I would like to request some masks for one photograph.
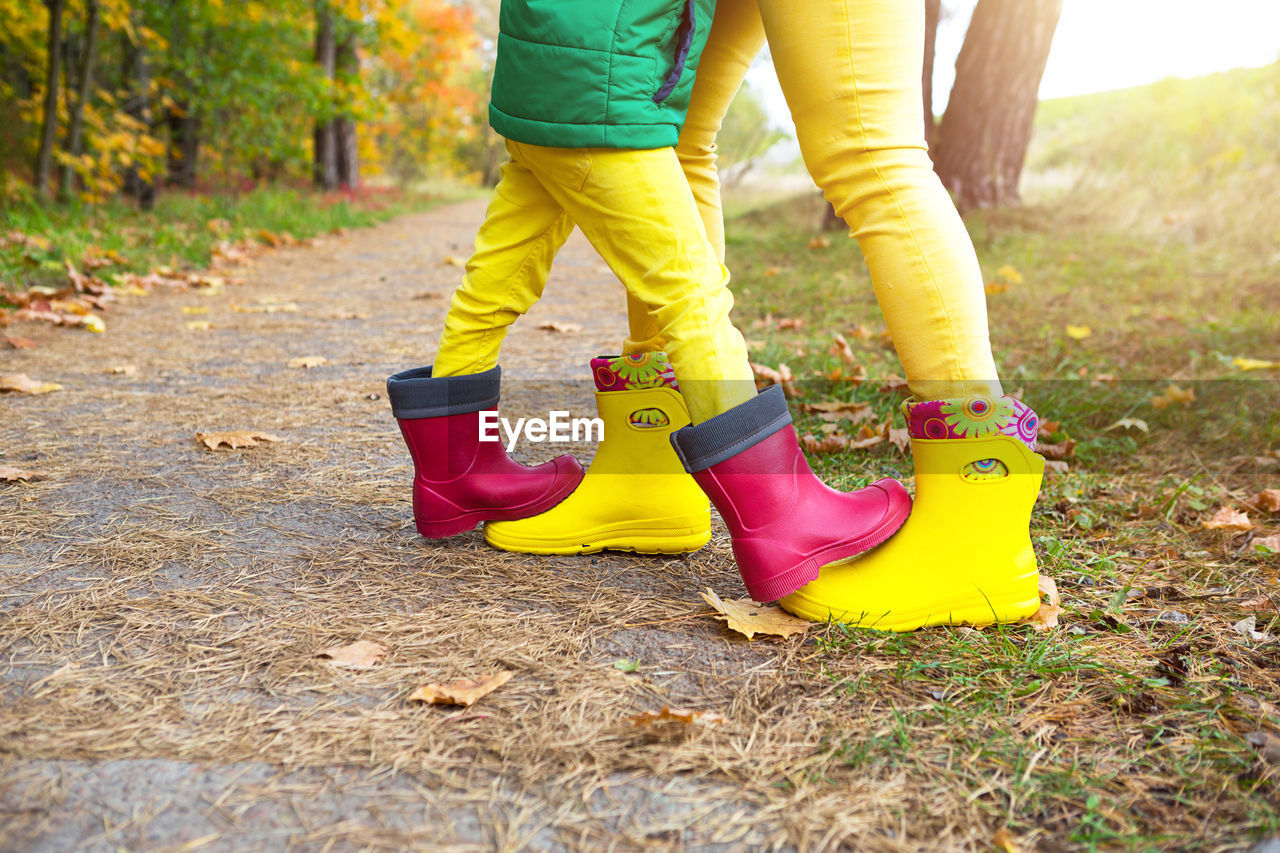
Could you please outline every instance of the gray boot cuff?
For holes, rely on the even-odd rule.
[[[785,397],[781,387],[775,385],[765,389],[753,399],[743,403],[700,424],[683,428],[670,435],[671,442],[686,471],[693,473],[707,469],[736,455],[769,437],[792,422]]]
[[[498,408],[501,371],[499,365],[483,373],[436,378],[432,376],[432,366],[399,372],[387,379],[387,390],[393,413],[397,419],[411,419],[462,414]]]

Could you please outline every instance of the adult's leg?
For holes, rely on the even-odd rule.
[[[454,292],[434,363],[434,376],[439,377],[482,373],[494,367],[509,326],[532,307],[542,294],[555,256],[571,233],[574,224],[527,166],[514,157],[505,165],[475,242],[475,251],[467,263],[462,284]]]
[[[806,167],[864,250],[876,294],[914,395],[920,400],[1002,394],[990,348],[982,275],[970,239],[950,198],[933,171],[924,137],[921,81],[924,4],[897,0],[808,0],[803,14],[788,0],[758,0],[772,57],[793,117]]]
[[[708,239],[720,262],[725,258],[724,231],[719,179],[716,167],[716,137],[724,117],[752,62],[764,43],[764,30],[756,0],[719,0],[713,24],[700,60],[686,121],[676,147],[676,154],[696,202]],[[623,344],[625,354],[661,350],[665,344],[641,302],[628,295],[629,339]]]

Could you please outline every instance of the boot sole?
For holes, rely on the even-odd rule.
[[[486,509],[470,511],[449,519],[424,521],[415,517],[415,526],[420,535],[428,539],[445,538],[472,530],[483,522],[490,521],[510,521],[523,519],[548,511],[569,496],[579,486],[580,478],[568,482],[552,493],[538,500],[520,507],[501,509]]]
[[[610,527],[594,531],[589,531],[573,540],[546,540],[507,536],[486,526],[485,535],[487,543],[500,550],[541,555],[569,555],[592,554],[607,550],[623,551],[644,554],[679,554],[697,551],[708,543],[711,536],[709,524],[682,519],[669,520],[645,519],[643,526]]]
[[[1009,583],[1004,591],[993,594],[975,594],[947,601],[935,601],[921,607],[888,611],[879,614],[861,613],[854,615],[849,611],[835,612],[827,605],[809,599],[801,592],[792,594],[785,603],[785,609],[802,618],[815,622],[838,622],[847,626],[890,632],[906,632],[925,627],[941,625],[978,627],[1019,622],[1034,614],[1041,604],[1037,583],[1038,573]],[[1035,595],[1027,598],[1028,590]]]
[[[863,554],[891,538],[903,526],[910,514],[912,505],[908,502],[870,531],[859,537],[841,542],[808,555],[800,562],[778,573],[763,579],[754,578],[748,583],[744,576],[744,583],[752,599],[758,602],[775,601],[793,593],[817,578],[823,565]]]

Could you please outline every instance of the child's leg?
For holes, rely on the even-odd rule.
[[[764,30],[756,0],[718,0],[715,17],[702,55],[686,121],[675,150],[695,200],[709,241],[719,261],[725,261],[724,231],[719,182],[716,167],[716,137],[723,119],[752,62],[764,43]],[[666,345],[641,302],[628,294],[629,339],[624,343],[624,354],[660,350]]]
[[[709,244],[688,185],[673,150],[561,149],[511,143],[512,155],[531,170],[592,243],[616,275],[654,318],[662,336],[668,341],[667,351],[695,424],[700,423],[756,396],[744,340],[728,318],[733,299],[727,288],[728,274]]]
[[[434,376],[441,377],[482,373],[494,367],[508,327],[540,298],[555,256],[570,234],[574,224],[529,169],[514,159],[505,165],[475,242],[475,251],[467,263],[465,277],[453,296],[434,364]]]
[[[807,168],[863,249],[878,299],[914,395],[924,400],[980,394],[999,396],[1001,390],[990,348],[982,275],[969,237],[952,202],[932,169],[923,133],[921,88],[923,5],[895,0],[817,0],[799,15],[793,4],[777,0],[759,0],[773,62],[797,128],[797,135]]]

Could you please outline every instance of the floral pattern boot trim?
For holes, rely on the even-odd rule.
[[[1007,435],[1022,441],[1033,453],[1036,449],[1039,421],[1035,412],[1023,402],[1004,395],[998,398],[975,396],[945,400],[903,403],[903,409],[909,434],[914,439],[962,439]],[[962,473],[965,478],[974,480],[997,479],[1008,475],[1007,467],[997,459],[984,459],[967,464]]]
[[[603,392],[656,388],[664,386],[679,390],[673,369],[665,354],[660,352],[650,352],[624,356],[599,356],[591,360],[591,369],[597,390]],[[670,424],[668,416],[659,409],[651,408],[634,411],[629,418],[632,425],[639,427],[664,427]]]

